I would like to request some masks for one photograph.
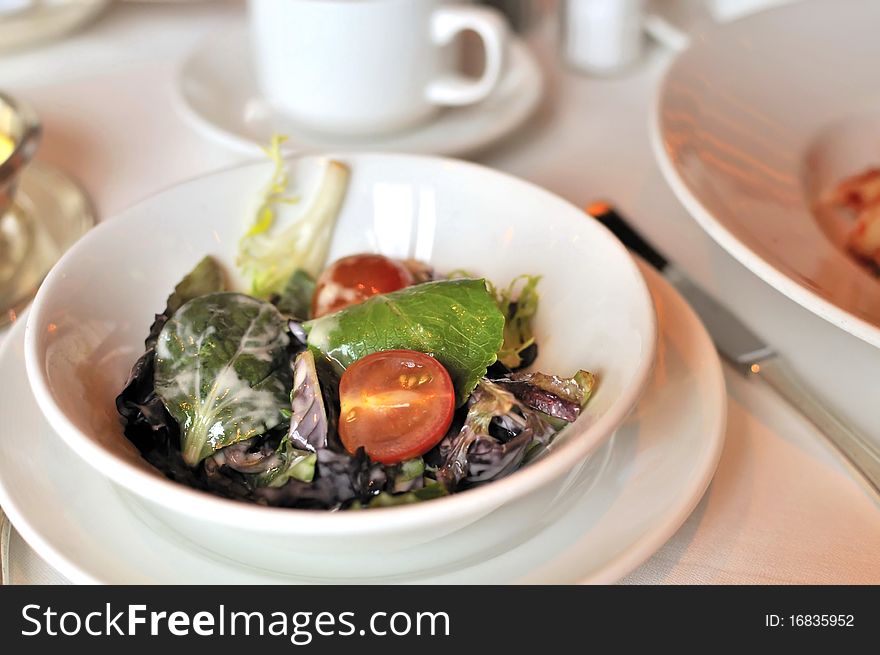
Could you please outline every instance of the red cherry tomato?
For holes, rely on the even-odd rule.
[[[343,445],[352,455],[362,446],[372,460],[387,464],[394,464],[421,455],[429,450],[443,438],[452,421],[455,403],[455,393],[449,373],[436,359],[424,353],[408,350],[388,350],[367,355],[354,363],[342,375],[339,388],[341,409],[339,424],[339,432]]]
[[[323,271],[317,281],[312,303],[312,316],[316,318],[339,310],[349,305],[360,303],[374,295],[393,291],[412,285],[413,279],[408,269],[395,260],[376,254],[359,254],[340,259]]]

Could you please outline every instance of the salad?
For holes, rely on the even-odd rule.
[[[207,256],[176,286],[150,328],[144,349],[116,403],[127,436],[146,460],[172,480],[225,497],[272,506],[337,510],[397,505],[435,498],[494,481],[515,471],[544,452],[561,429],[578,418],[597,381],[585,370],[566,378],[527,370],[537,357],[538,345],[531,325],[539,305],[538,276],[522,275],[503,288],[465,271],[437,272],[426,262],[397,260],[374,253],[355,254],[324,265],[338,214],[345,199],[349,171],[341,162],[327,161],[319,187],[307,209],[294,221],[281,220],[284,206],[301,200],[287,195],[288,177],[277,138],[269,150],[276,167],[253,221],[239,243],[237,267],[250,286],[245,292],[231,288],[221,264]]]

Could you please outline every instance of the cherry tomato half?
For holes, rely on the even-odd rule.
[[[341,409],[339,424],[339,432],[343,445],[352,455],[362,446],[371,459],[386,464],[393,464],[421,455],[429,450],[443,438],[452,421],[455,403],[455,393],[449,373],[436,359],[424,353],[408,350],[388,350],[367,355],[354,363],[342,375],[339,388]]]
[[[374,295],[393,291],[409,286],[414,282],[408,269],[395,260],[376,254],[359,254],[340,259],[323,271],[316,282],[315,292],[312,301],[312,316],[316,318],[339,310],[349,305],[360,303]]]

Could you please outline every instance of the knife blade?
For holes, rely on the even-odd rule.
[[[692,281],[689,276],[644,239],[622,216],[606,203],[597,203],[590,208],[590,213],[620,239],[627,248],[639,255],[666,277],[687,301],[700,317],[720,353],[734,365],[749,367],[775,355],[774,349],[765,343],[736,316]]]
[[[853,469],[875,494],[880,494],[880,451],[870,438],[847,424],[821,402],[798,377],[773,348],[761,339],[732,312],[701,288],[681,269],[668,259],[646,240],[608,203],[597,202],[586,210],[619,238],[628,249],[639,255],[660,272],[681,294],[701,319],[720,354],[744,375],[760,378],[816,426],[823,435],[843,456]]]

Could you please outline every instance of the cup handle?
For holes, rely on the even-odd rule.
[[[430,27],[432,40],[438,47],[449,44],[460,32],[472,29],[482,40],[485,52],[485,71],[479,79],[475,80],[456,74],[449,74],[431,82],[426,89],[426,97],[430,103],[445,106],[461,106],[479,102],[487,97],[496,87],[501,77],[505,64],[509,34],[507,23],[499,12],[491,8],[463,6],[448,6],[439,8],[432,14]]]

